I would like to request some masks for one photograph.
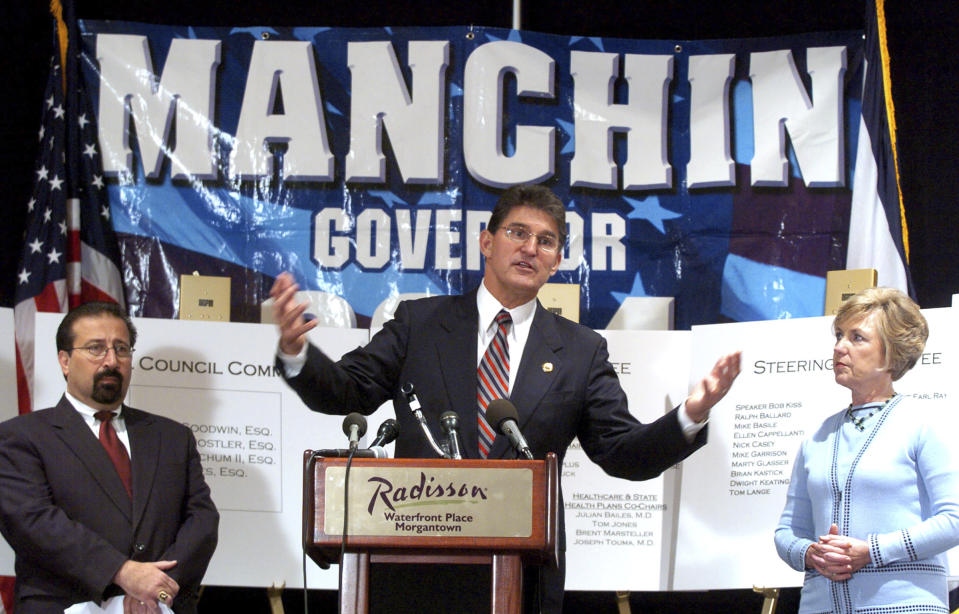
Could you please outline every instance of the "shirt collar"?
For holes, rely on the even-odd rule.
[[[516,326],[522,325],[534,315],[538,299],[534,298],[528,302],[512,309],[506,309],[487,289],[484,281],[479,287],[477,294],[477,303],[480,331],[486,331],[491,327],[497,314],[504,309],[510,314],[513,324],[511,329],[515,330]]]
[[[64,392],[67,399],[80,414],[92,421],[95,421],[95,414],[99,411],[80,401],[68,392]],[[115,418],[113,419],[119,419],[122,415],[122,404],[113,410]]]

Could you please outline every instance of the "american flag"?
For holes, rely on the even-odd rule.
[[[117,244],[110,222],[110,210],[98,146],[96,123],[79,73],[80,43],[71,6],[67,2],[63,8],[69,42],[66,54],[60,54],[60,38],[54,34],[54,51],[47,83],[41,126],[39,130],[40,148],[35,173],[36,182],[28,205],[28,220],[23,250],[18,271],[14,310],[17,352],[18,405],[20,413],[32,411],[35,314],[39,312],[64,312],[69,308],[95,299],[124,303]]]

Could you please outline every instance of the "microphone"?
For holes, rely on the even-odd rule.
[[[450,455],[441,448],[436,442],[427,424],[425,417],[423,413],[412,382],[408,382],[402,386],[402,391],[406,397],[409,407],[415,418],[420,424],[422,430],[428,442],[435,452],[442,458],[450,458]]]
[[[359,438],[363,436],[367,429],[367,422],[364,416],[356,412],[352,412],[345,417],[343,423],[343,431],[349,438],[349,446],[351,450],[355,450],[358,446]]]
[[[440,424],[447,435],[450,454],[452,458],[458,460],[462,458],[458,436],[458,425],[459,417],[454,411],[447,411],[440,415]]]
[[[395,419],[390,418],[384,421],[379,427],[375,438],[369,447],[372,448],[378,446],[384,446],[396,440],[399,434],[399,431],[397,423]]]
[[[389,458],[389,454],[387,450],[380,446],[373,446],[367,449],[360,449],[356,450],[346,449],[322,449],[314,452],[312,456],[331,458],[348,457],[352,454],[354,458]]]
[[[508,399],[496,399],[490,402],[486,410],[487,421],[499,432],[507,437],[517,451],[530,460],[534,460],[533,455],[517,424],[518,412],[514,405]]]

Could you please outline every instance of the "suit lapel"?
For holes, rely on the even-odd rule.
[[[510,394],[510,399],[516,408],[519,416],[518,424],[522,432],[534,413],[540,409],[540,402],[553,385],[557,376],[561,372],[563,341],[556,328],[553,315],[548,312],[537,302],[536,311],[526,343],[513,389]],[[506,437],[497,436],[488,458],[513,458],[511,445]]]
[[[80,414],[63,395],[56,407],[49,412],[48,418],[57,435],[76,455],[85,469],[122,513],[129,519],[131,512],[130,500],[113,464],[100,443]]]
[[[152,427],[153,417],[147,413],[124,406],[123,413],[131,448],[131,452],[133,499],[133,527],[138,525],[148,504],[160,456],[161,437],[158,429]]]
[[[457,297],[452,306],[440,324],[443,333],[436,338],[435,345],[440,361],[439,367],[447,393],[450,407],[459,415],[460,429],[459,429],[463,455],[467,458],[479,458],[477,422],[476,379],[477,330],[478,314],[476,303],[476,290],[467,294]]]

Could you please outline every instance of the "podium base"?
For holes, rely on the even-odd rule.
[[[464,614],[521,614],[523,602],[523,569],[521,556],[512,554],[459,554],[383,554],[347,553],[342,563],[344,567],[340,614],[394,614],[398,612],[414,612],[418,614],[445,614],[452,611]]]
[[[388,563],[370,565],[370,614],[395,614],[400,611],[428,614],[449,614],[454,612],[465,614],[488,614],[490,610],[491,578],[489,566],[473,564],[443,565],[431,565]]]

